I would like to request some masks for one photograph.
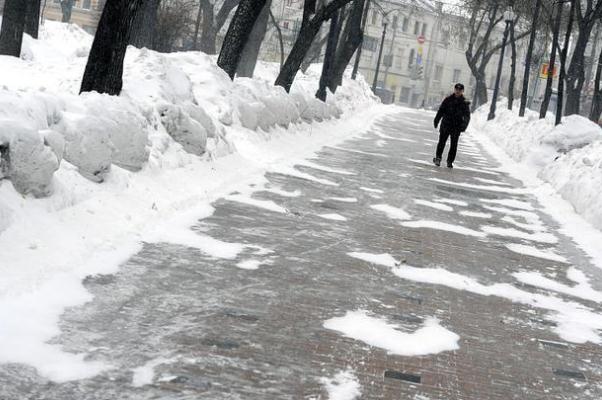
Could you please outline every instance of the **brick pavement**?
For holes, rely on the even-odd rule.
[[[214,204],[216,212],[192,228],[219,240],[257,245],[274,251],[260,257],[249,247],[235,260],[214,259],[191,248],[170,244],[148,244],[113,276],[96,276],[87,278],[85,284],[96,300],[66,313],[61,323],[63,334],[55,340],[68,351],[89,352],[90,359],[108,362],[117,367],[89,380],[58,384],[42,380],[33,369],[17,365],[0,365],[0,399],[327,399],[321,380],[351,367],[362,387],[362,399],[469,400],[602,399],[602,351],[599,345],[566,343],[555,334],[549,312],[492,296],[484,296],[443,286],[418,283],[398,278],[389,269],[346,256],[348,252],[388,253],[416,267],[438,267],[476,278],[485,285],[504,281],[529,292],[550,293],[518,282],[510,274],[525,269],[556,275],[556,279],[570,285],[564,274],[569,265],[512,253],[504,244],[530,241],[491,235],[479,238],[431,229],[407,228],[368,206],[381,203],[402,207],[415,218],[459,224],[478,231],[484,220],[460,215],[457,211],[490,212],[495,216],[487,224],[509,228],[500,213],[486,209],[480,199],[515,198],[539,206],[529,194],[508,194],[453,185],[468,182],[487,185],[475,178],[496,180],[510,188],[520,188],[519,182],[507,176],[462,169],[439,169],[418,161],[432,159],[431,115],[407,111],[380,120],[372,133],[333,148],[324,148],[314,161],[322,165],[352,172],[356,175],[343,175],[298,165],[300,171],[339,183],[336,187],[271,172],[266,176],[272,185],[302,192],[300,197],[284,197],[268,191],[255,192],[254,198],[272,200],[290,211],[282,214],[222,199]],[[323,321],[356,310],[365,310],[411,331],[418,329],[425,318],[436,316],[443,326],[460,336],[459,350],[420,357],[399,357],[323,328]],[[578,248],[559,232],[555,221],[535,210],[547,228],[561,239],[554,248],[591,277],[594,287],[602,289],[602,277]],[[133,370],[158,356],[165,359],[156,366],[153,384],[137,387],[132,386]],[[438,197],[466,201],[467,207],[455,206],[452,213],[415,204],[414,199],[431,200]],[[461,147],[458,166],[478,169],[496,167],[490,156],[463,153]],[[254,270],[236,269],[236,263],[247,258],[258,258],[267,263]],[[332,213],[343,215],[348,221],[329,221],[316,215]],[[325,199],[329,197],[357,197],[356,204]],[[421,383],[396,379],[397,371]],[[600,312],[600,305],[581,300],[583,304]],[[381,189],[380,195],[359,188],[363,187]],[[577,301],[569,296],[556,294],[563,299]]]

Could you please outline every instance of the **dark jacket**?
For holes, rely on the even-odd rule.
[[[444,99],[436,115],[434,123],[436,129],[442,119],[440,131],[457,132],[464,132],[468,127],[470,120],[470,102],[466,100],[463,96],[457,97],[453,94]]]

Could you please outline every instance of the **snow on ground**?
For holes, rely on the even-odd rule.
[[[160,365],[172,363],[176,361],[175,359],[167,359],[160,357],[149,361],[145,364],[132,370],[133,371],[132,386],[139,387],[146,385],[152,384],[155,375],[154,368]]]
[[[236,194],[225,196],[225,199],[231,201],[249,205],[271,211],[284,214],[288,212],[285,208],[278,205],[273,201],[269,200],[263,200],[252,198],[250,195]]]
[[[329,167],[313,162],[309,160],[302,160],[304,161],[297,162],[296,165],[304,166],[308,167],[322,171],[329,172],[337,174],[346,175],[356,175],[356,173],[339,169]]]
[[[473,184],[462,182],[456,182],[438,178],[427,178],[431,181],[448,185],[463,187],[487,191],[497,192],[501,192],[513,194],[524,194],[526,190],[519,188],[512,188],[490,185],[481,185]]]
[[[568,263],[565,257],[557,254],[551,249],[541,249],[537,248],[537,247],[519,244],[506,244],[505,246],[510,250],[518,254],[520,254],[535,257],[549,260],[564,263]]]
[[[565,301],[553,295],[533,293],[520,289],[508,283],[496,283],[489,285],[483,284],[471,277],[452,272],[442,268],[419,268],[400,263],[394,258],[388,254],[355,253],[347,253],[351,257],[391,268],[393,274],[403,279],[418,282],[444,286],[485,296],[495,296],[504,298],[510,301],[550,311],[548,318],[557,324],[553,329],[561,338],[569,342],[578,343],[592,342],[598,344],[602,343],[602,315],[582,304],[572,301]],[[573,277],[582,281],[583,277],[573,273]],[[555,289],[561,287],[556,285]]]
[[[369,193],[373,193],[384,194],[384,191],[380,189],[371,188],[365,187],[360,187],[360,190],[362,190]]]
[[[385,350],[389,353],[404,356],[420,356],[430,354],[435,354],[445,351],[451,351],[459,349],[458,341],[461,337],[441,326],[436,318],[427,318],[422,328],[410,333],[403,332],[398,325],[389,323],[385,319],[371,316],[366,311],[360,310],[358,311],[349,311],[343,316],[330,319],[324,322],[325,328],[339,332],[345,336]]]
[[[575,297],[596,302],[602,302],[602,292],[596,290],[591,287],[589,280],[582,271],[579,270],[572,266],[567,272],[567,278],[576,283],[574,286],[570,286],[560,283],[542,275],[542,273],[525,271],[514,273],[513,276],[518,280],[523,283]]]
[[[522,181],[544,207],[544,211],[551,215],[561,224],[562,232],[571,237],[592,259],[597,266],[602,268],[602,207],[602,129],[596,124],[580,116],[565,117],[562,124],[555,128],[553,115],[549,114],[542,121],[538,117],[538,113],[528,110],[524,118],[518,117],[517,109],[509,111],[502,99],[495,120],[487,122],[488,105],[479,108],[474,114],[468,136],[480,142],[502,165],[501,169]]]
[[[481,229],[484,232],[490,235],[494,235],[518,238],[526,240],[544,243],[554,244],[558,242],[558,238],[554,235],[550,233],[537,232],[535,233],[530,233],[522,231],[512,228],[504,228],[496,226],[482,226]]]
[[[414,203],[420,205],[440,210],[445,211],[453,212],[454,210],[453,208],[447,205],[438,203],[439,202],[434,202],[426,200],[420,199],[414,199]]]
[[[330,200],[335,201],[349,203],[357,203],[358,201],[358,199],[354,197],[329,197],[325,200]]]
[[[334,213],[330,213],[328,214],[319,214],[318,217],[325,219],[337,221],[347,221],[347,218],[339,214]]]
[[[251,184],[258,190],[270,190],[264,175],[267,171],[281,171],[307,179],[318,180],[293,168],[296,162],[313,156],[324,145],[336,145],[349,138],[365,133],[376,118],[398,109],[378,105],[362,78],[355,82],[348,81],[325,104],[314,99],[319,71],[315,69],[299,75],[290,95],[272,85],[277,65],[261,63],[257,78],[232,81],[215,64],[215,59],[198,52],[164,54],[130,48],[126,57],[123,94],[118,97],[95,94],[77,95],[92,38],[74,25],[46,22],[38,41],[25,37],[22,59],[0,56],[0,144],[9,146],[10,157],[2,156],[0,180],[0,320],[0,362],[27,363],[51,380],[62,381],[90,377],[111,366],[85,361],[85,353],[70,354],[47,342],[60,333],[57,322],[64,309],[92,300],[81,281],[88,275],[117,272],[119,265],[140,250],[143,242],[164,241],[197,248],[213,257],[234,259],[246,245],[222,242],[189,229],[199,220],[212,214],[211,202],[234,192],[247,194]],[[299,195],[272,188],[281,195]],[[338,185],[322,179],[320,183]],[[337,120],[343,111],[345,120]],[[23,149],[34,149],[27,155]]]
[[[395,207],[385,204],[379,204],[375,205],[371,205],[370,207],[375,210],[382,212],[386,214],[388,218],[392,219],[403,220],[407,220],[411,219],[411,215],[404,210],[400,208]]]
[[[352,370],[348,369],[348,370],[339,372],[332,378],[321,378],[320,381],[324,386],[328,394],[328,400],[353,400],[361,396],[361,386],[358,381],[357,378]]]
[[[466,207],[469,205],[467,202],[461,200],[453,199],[437,198],[439,199],[434,199],[435,202],[442,203],[450,204],[459,206]]]
[[[469,211],[460,211],[459,214],[465,216],[476,218],[488,219],[492,218],[492,215],[488,213],[475,212]]]
[[[416,221],[410,221],[401,223],[402,226],[413,228],[426,228],[435,230],[439,230],[456,233],[464,235],[472,236],[482,238],[486,237],[485,233],[473,230],[460,225],[451,224],[438,221],[426,220],[418,220]]]

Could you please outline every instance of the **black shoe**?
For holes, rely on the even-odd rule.
[[[433,158],[433,162],[435,165],[439,167],[441,163],[441,159],[439,158]]]
[[[447,167],[451,169],[452,167],[453,169],[453,164],[451,162],[447,162]]]

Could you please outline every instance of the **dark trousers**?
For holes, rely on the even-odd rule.
[[[439,142],[438,143],[436,153],[436,158],[441,159],[443,154],[444,149],[447,141],[450,136],[451,138],[451,144],[447,160],[448,163],[453,163],[456,157],[457,150],[459,139],[461,132],[453,131],[442,129],[440,132]]]

